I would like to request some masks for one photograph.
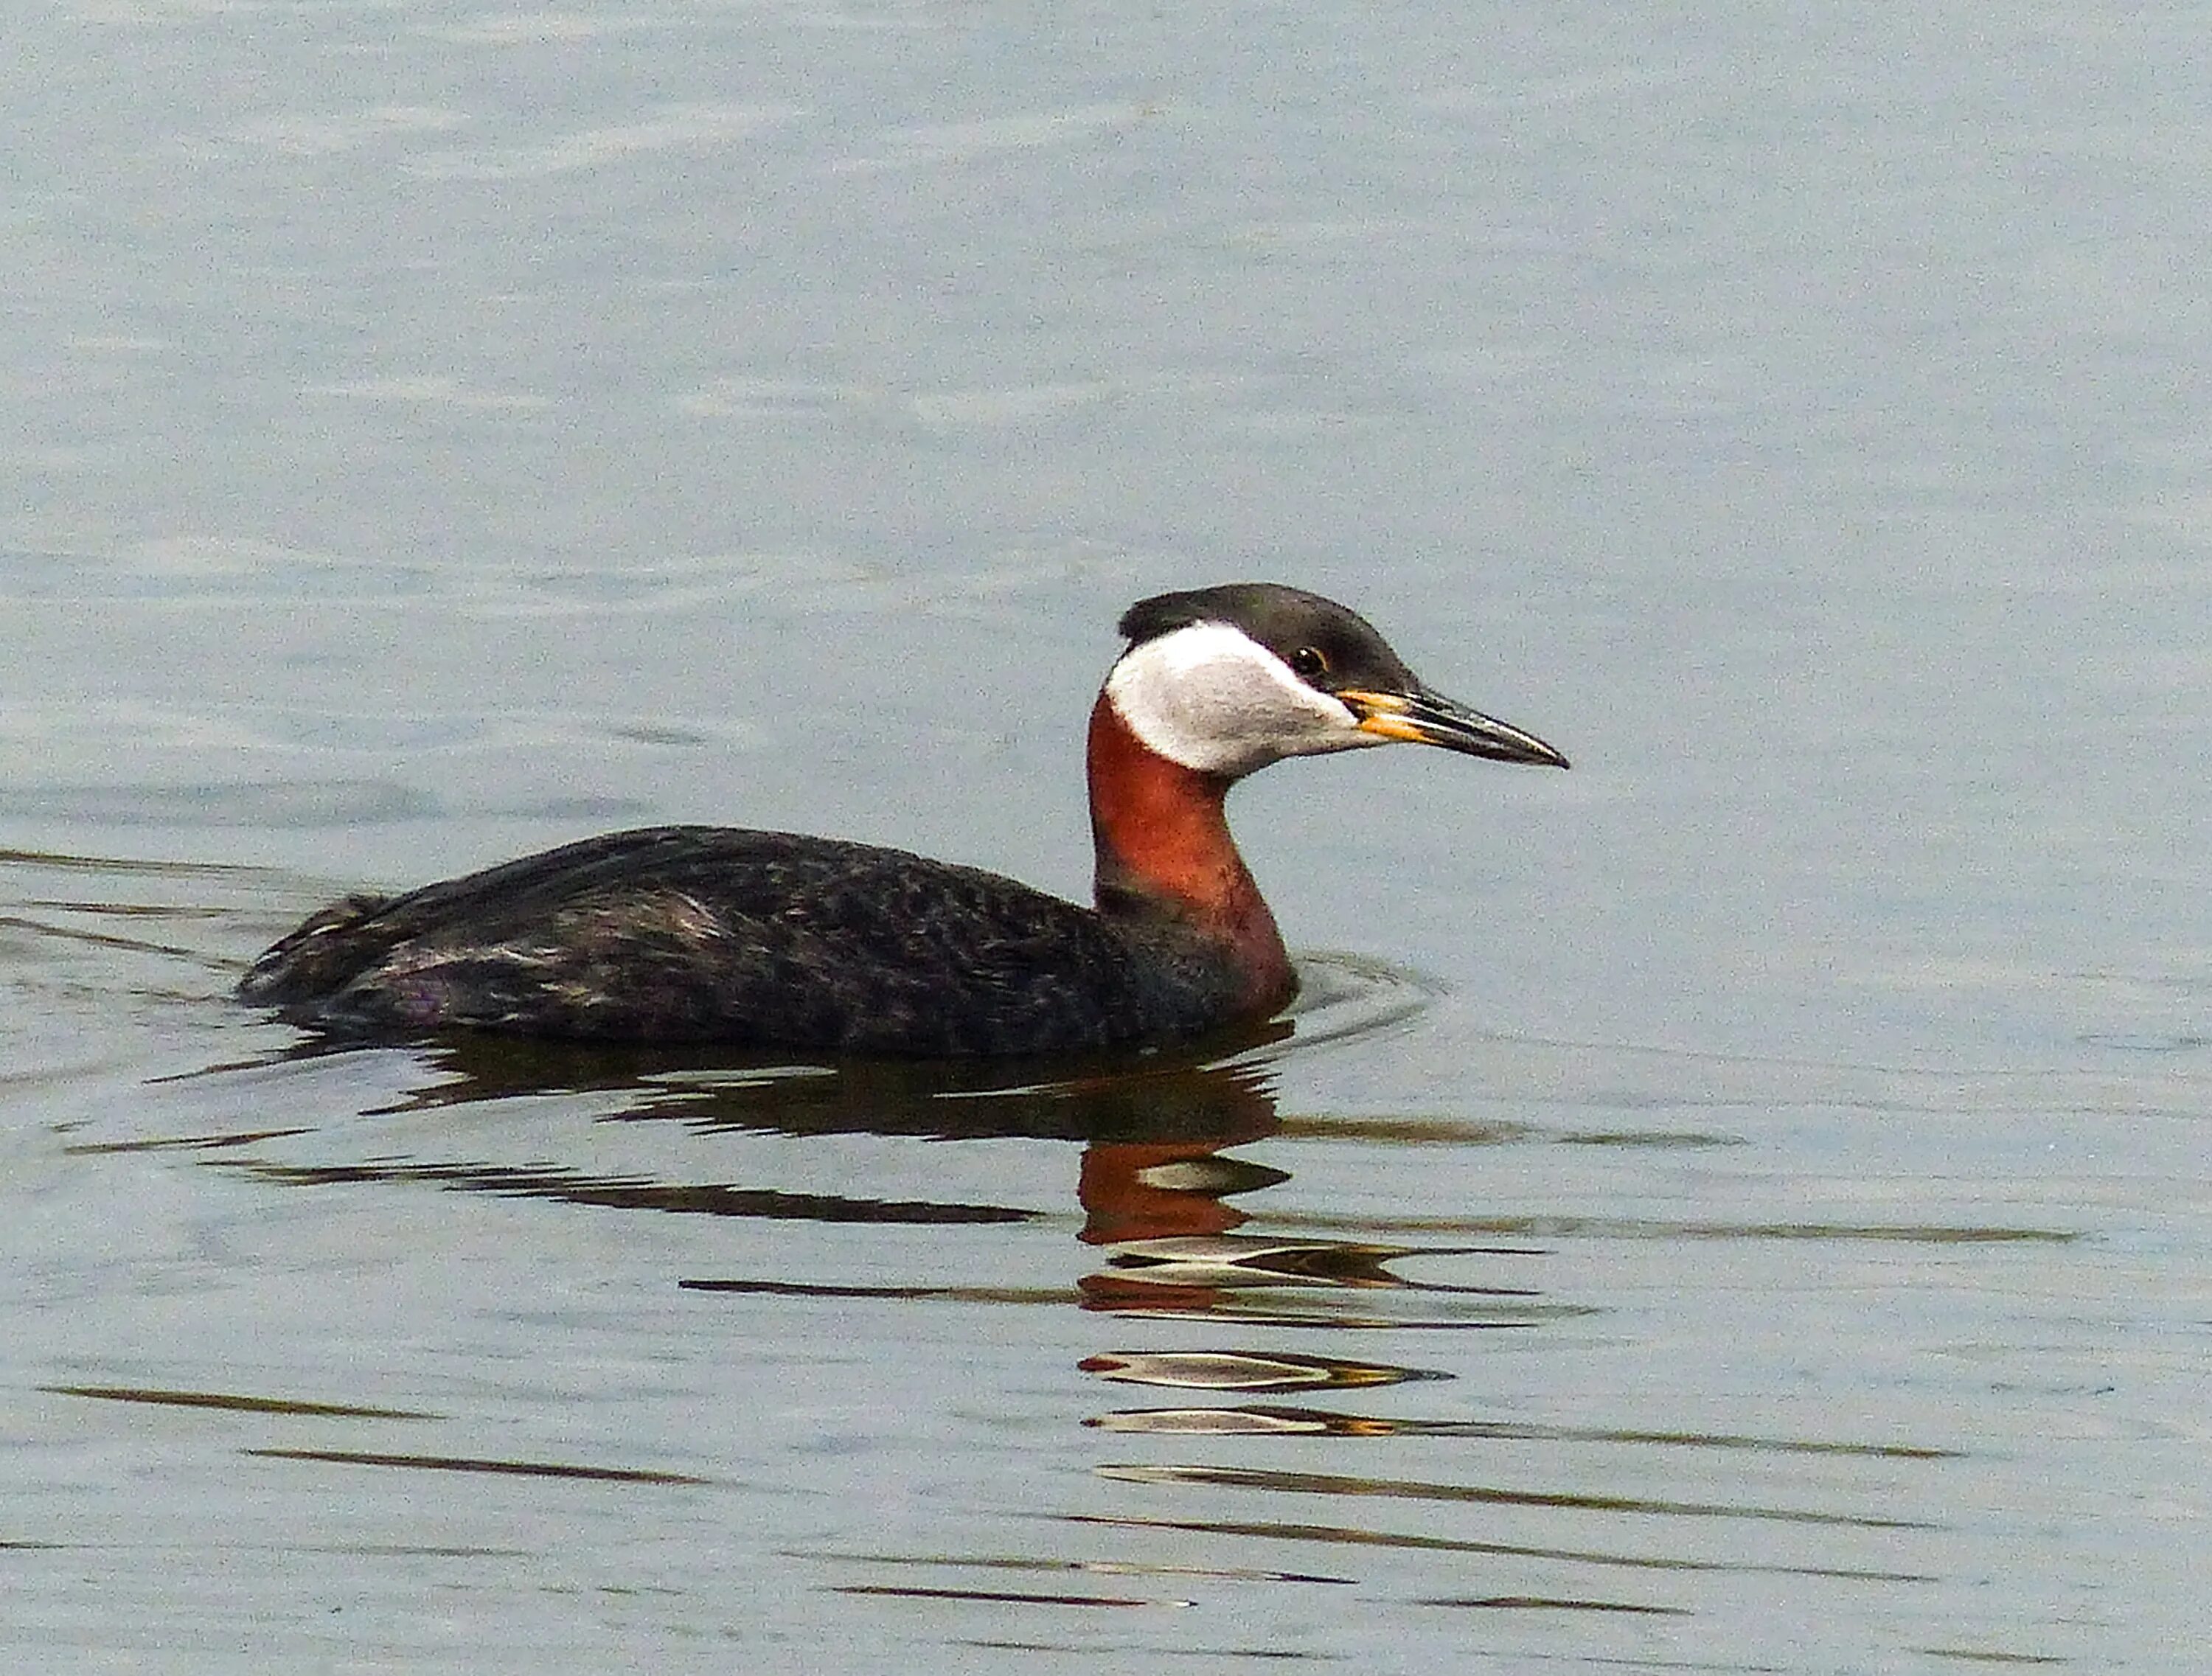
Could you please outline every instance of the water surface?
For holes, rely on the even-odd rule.
[[[2205,87],[2189,11],[1893,7],[1784,29],[1755,9],[1593,21],[1494,9],[1186,9],[1151,19],[964,7],[641,5],[556,15],[408,1],[371,7],[100,5],[47,9],[9,54],[0,483],[0,1406],[7,1427],[0,1647],[38,1669],[471,1671],[1128,1667],[2185,1670],[2202,1643],[2212,1230],[2207,1221],[2206,528]],[[953,1072],[459,1043],[330,1054],[226,999],[244,960],[334,894],[418,881],[616,825],[695,818],[840,833],[1086,889],[1080,722],[1130,598],[1244,574],[1315,586],[1364,609],[1431,683],[1559,743],[1574,774],[1527,775],[1416,750],[1290,765],[1239,791],[1233,813],[1310,980],[1289,1021],[1192,1055]]]

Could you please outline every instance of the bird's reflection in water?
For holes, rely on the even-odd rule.
[[[678,1126],[692,1135],[774,1134],[802,1139],[849,1134],[983,1142],[1015,1139],[1075,1142],[1085,1148],[1078,1193],[1089,1218],[1084,1238],[1096,1243],[1224,1231],[1242,1218],[1222,1205],[1223,1195],[1284,1179],[1279,1172],[1216,1157],[1224,1148],[1267,1136],[1277,1126],[1273,1073],[1259,1054],[1292,1034],[1280,1020],[1224,1035],[1182,1053],[1027,1061],[849,1061],[813,1066],[711,1050],[609,1048],[479,1035],[458,1035],[419,1045],[415,1086],[374,1114],[392,1116],[578,1096],[592,1097],[600,1124]],[[687,1163],[615,1175],[538,1161],[529,1164],[392,1157],[301,1165],[234,1153],[221,1161],[266,1179],[304,1186],[381,1181],[609,1207],[848,1222],[1027,1222],[1048,1211],[1012,1205],[792,1193],[692,1179]],[[312,1062],[331,1050],[307,1043],[292,1057]]]
[[[1401,1011],[1404,996],[1361,974],[1337,986],[1367,1000],[1372,1020],[1357,1005],[1238,1027],[1184,1048],[1148,1054],[1026,1060],[794,1062],[710,1049],[611,1048],[461,1034],[419,1046],[422,1080],[383,1113],[423,1113],[553,1096],[592,1096],[600,1124],[675,1126],[691,1135],[878,1136],[985,1142],[1003,1139],[1068,1141],[1082,1147],[1073,1186],[1083,1216],[1078,1236],[1101,1260],[1077,1285],[1081,1307],[1112,1314],[1331,1327],[1389,1324],[1380,1293],[1432,1313],[1449,1292],[1486,1298],[1486,1319],[1474,1319],[1466,1297],[1448,1302],[1451,1325],[1528,1325],[1520,1290],[1409,1282],[1389,1267],[1395,1259],[1441,1253],[1319,1237],[1245,1234],[1248,1195],[1287,1182],[1287,1173],[1231,1151],[1279,1130],[1276,1061],[1285,1051]],[[983,1224],[1034,1221],[1048,1210],[944,1197],[870,1196],[847,1189],[800,1192],[696,1178],[683,1163],[620,1174],[554,1163],[392,1157],[297,1164],[232,1153],[222,1162],[265,1179],[303,1186],[376,1181],[609,1208],[836,1223]],[[836,1290],[782,1277],[685,1278],[700,1290]],[[966,1290],[928,1284],[912,1289],[928,1296]],[[330,1050],[307,1044],[295,1055],[310,1060]]]
[[[434,1116],[464,1108],[587,1096],[596,1126],[636,1126],[650,1169],[621,1173],[557,1162],[392,1156],[280,1163],[257,1145],[208,1153],[207,1162],[294,1186],[375,1182],[607,1209],[835,1224],[993,1225],[1051,1218],[1050,1207],[978,1201],[940,1190],[876,1195],[847,1175],[807,1191],[714,1179],[691,1159],[750,1155],[714,1145],[717,1137],[872,1135],[938,1141],[1062,1140],[1082,1148],[1073,1181],[1081,1217],[1077,1236],[1097,1258],[1076,1284],[1010,1288],[930,1273],[885,1286],[778,1271],[678,1276],[678,1285],[696,1293],[1061,1304],[1135,1323],[1172,1317],[1239,1333],[1227,1342],[1173,1348],[1103,1344],[1079,1361],[1084,1372],[1109,1383],[1173,1394],[1174,1407],[1121,1408],[1086,1422],[1114,1430],[1212,1431],[1385,1426],[1375,1416],[1224,1405],[1224,1400],[1372,1387],[1437,1375],[1333,1352],[1334,1333],[1388,1327],[1531,1327],[1563,1309],[1525,1290],[1403,1277],[1395,1261],[1473,1255],[1474,1248],[1389,1245],[1310,1234],[1310,1207],[1267,1233],[1248,1230],[1252,1195],[1290,1182],[1288,1173],[1234,1151],[1279,1132],[1277,1058],[1299,1033],[1297,1020],[1275,1020],[1172,1053],[1081,1060],[801,1064],[702,1050],[615,1050],[486,1036],[458,1036],[419,1046],[413,1087],[382,1112]],[[1244,1342],[1252,1327],[1318,1331],[1298,1348]],[[501,1133],[499,1125],[410,1125],[414,1136]],[[1498,1258],[1536,1255],[1517,1248],[1483,1248],[1476,1280],[1492,1278]]]
[[[805,1135],[861,1133],[945,1139],[1036,1139],[1109,1144],[1204,1144],[1206,1151],[1268,1134],[1276,1127],[1273,1073],[1257,1052],[1290,1040],[1291,1023],[1279,1020],[1218,1035],[1179,1052],[1024,1060],[915,1060],[856,1059],[820,1064],[705,1048],[601,1047],[483,1035],[450,1036],[423,1050],[437,1079],[409,1095],[400,1108],[416,1110],[550,1093],[615,1092],[629,1097],[615,1120],[675,1120],[701,1133],[720,1130]]]

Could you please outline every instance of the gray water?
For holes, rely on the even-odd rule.
[[[0,295],[0,1653],[37,1671],[1243,1670],[2202,1668],[2208,1576],[2212,750],[2211,93],[2202,9],[1974,5],[1558,14],[1514,7],[1069,9],[672,3],[568,11],[123,2],[27,13],[1,58]],[[315,905],[624,824],[695,819],[841,833],[1086,889],[1080,726],[1122,605],[1146,592],[1249,575],[1312,586],[1363,609],[1434,685],[1554,739],[1573,774],[1517,773],[1413,750],[1286,766],[1240,790],[1232,812],[1309,978],[1291,1019],[1206,1055],[981,1073],[453,1044],[330,1054],[226,999],[241,962]]]

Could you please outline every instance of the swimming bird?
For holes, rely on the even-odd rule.
[[[1281,1008],[1297,982],[1277,924],[1231,838],[1223,805],[1235,781],[1282,758],[1409,741],[1499,761],[1566,768],[1566,758],[1539,738],[1431,692],[1364,618],[1328,598],[1276,584],[1241,583],[1162,594],[1134,604],[1119,621],[1128,646],[1110,668],[1091,714],[1087,748],[1097,906],[1086,908],[988,872],[892,849],[826,838],[705,826],[668,826],[601,835],[396,896],[354,895],[314,914],[256,960],[238,986],[239,997],[315,1030],[347,1038],[403,1039],[453,1028],[600,1041],[710,1043],[835,1054],[944,1058],[1172,1044]]]

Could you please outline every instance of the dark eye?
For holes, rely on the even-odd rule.
[[[1290,665],[1294,672],[1302,679],[1310,683],[1317,682],[1328,674],[1329,667],[1327,657],[1316,647],[1307,646],[1299,647],[1291,655]]]

